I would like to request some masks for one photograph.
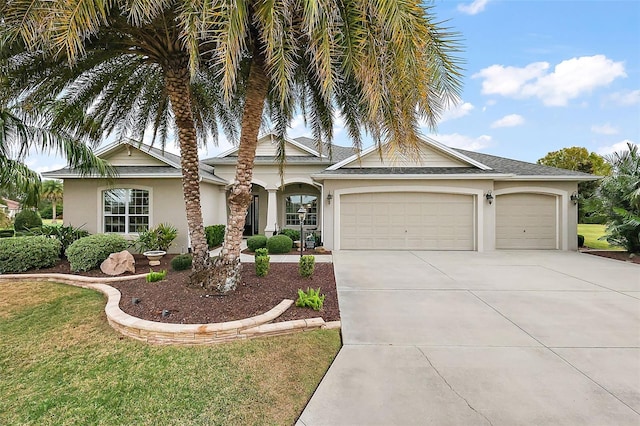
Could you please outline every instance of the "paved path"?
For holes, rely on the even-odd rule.
[[[640,426],[640,266],[572,252],[533,251],[505,251],[486,253],[452,252],[362,252],[344,251],[333,253],[341,311],[344,346],[298,421],[299,426],[334,425],[633,425]]]

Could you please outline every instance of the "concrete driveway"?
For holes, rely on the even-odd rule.
[[[556,425],[640,425],[640,266],[573,252],[540,251],[456,252],[371,252],[342,251],[333,253],[341,311],[344,346],[298,421],[298,425]]]

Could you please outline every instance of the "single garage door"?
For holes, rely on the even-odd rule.
[[[539,194],[505,194],[496,197],[496,248],[501,249],[557,249],[557,209],[555,196]]]
[[[370,193],[342,195],[340,207],[340,249],[416,250],[475,250],[474,197],[469,195],[429,193],[396,192],[392,193]]]

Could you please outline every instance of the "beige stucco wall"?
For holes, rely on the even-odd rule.
[[[178,236],[168,251],[174,253],[186,252],[189,246],[188,241],[188,233],[181,181],[177,177],[167,179],[119,179],[116,185],[110,187],[145,189],[150,191],[150,227],[156,226],[161,223],[170,223],[178,229]],[[65,210],[64,221],[65,225],[81,226],[92,234],[103,232],[102,202],[101,191],[110,188],[103,179],[65,179],[64,206]],[[217,185],[202,183],[201,189],[203,212],[203,218],[207,217],[204,224],[214,224],[218,223],[219,210],[217,205],[223,197],[219,191]],[[126,237],[134,239],[134,234]]]

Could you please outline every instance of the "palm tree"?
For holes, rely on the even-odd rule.
[[[63,198],[63,185],[61,181],[52,179],[50,180],[45,180],[42,184],[42,198],[51,202],[52,204],[52,222],[53,224],[57,223],[56,218],[56,206],[58,202],[62,202]]]

